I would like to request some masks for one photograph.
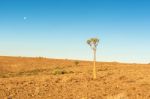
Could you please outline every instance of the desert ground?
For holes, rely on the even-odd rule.
[[[51,59],[40,57],[35,58],[21,57],[7,57],[1,56],[0,59],[0,99],[150,99],[150,64],[132,64],[112,62],[96,62],[97,74],[97,79],[92,79],[92,71],[93,65],[92,61],[84,61],[64,59]]]

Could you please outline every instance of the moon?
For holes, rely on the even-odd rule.
[[[22,18],[25,20],[28,18],[26,17]]]

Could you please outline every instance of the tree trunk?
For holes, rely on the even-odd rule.
[[[96,79],[96,49],[92,50],[94,51],[94,55],[93,64],[93,78]]]

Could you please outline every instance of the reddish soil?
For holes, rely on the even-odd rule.
[[[93,66],[92,62],[86,61],[79,61],[79,64],[76,64],[76,61],[72,60],[51,59],[43,58],[34,58],[12,57],[0,57],[0,99],[150,99],[150,64],[132,64],[114,63],[96,62],[97,72],[97,79],[92,79],[92,70]]]

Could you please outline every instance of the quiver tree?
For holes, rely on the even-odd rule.
[[[93,51],[93,78],[96,79],[96,52],[99,41],[99,39],[97,38],[92,38],[88,40],[87,39],[87,44],[90,45],[90,46]]]

